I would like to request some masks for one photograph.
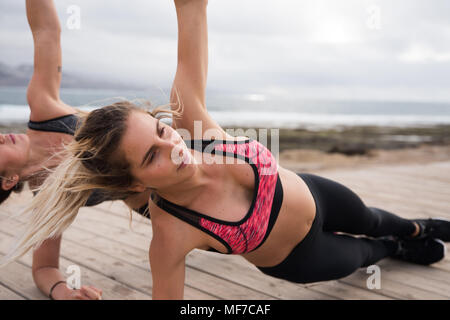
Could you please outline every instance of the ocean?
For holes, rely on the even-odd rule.
[[[425,127],[439,125],[450,125],[450,103],[365,101],[298,100],[251,93],[246,94],[236,93],[207,93],[206,100],[208,111],[214,120],[224,127],[263,128],[303,128],[311,130],[319,130],[344,126],[359,126],[363,125],[405,127]],[[147,99],[155,106],[168,103],[169,90],[124,91],[116,90],[70,89],[61,89],[60,94],[62,100],[68,104],[86,110],[91,110],[118,101],[123,98],[131,100],[136,99]],[[29,117],[29,109],[26,99],[26,87],[0,87],[0,125],[16,124],[25,123]]]

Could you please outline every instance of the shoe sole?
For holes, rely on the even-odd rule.
[[[442,244],[443,248],[443,255],[442,259],[438,260],[441,261],[446,258],[447,251],[445,242],[439,239],[434,239],[434,241],[436,241]]]

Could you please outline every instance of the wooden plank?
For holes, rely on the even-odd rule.
[[[25,300],[25,297],[22,296],[15,292],[11,290],[2,283],[0,281],[0,300]]]
[[[421,177],[416,176],[409,166],[407,171],[401,171],[386,167],[374,167],[370,168],[349,170],[334,170],[317,172],[318,175],[324,175],[362,178],[369,176],[372,178],[372,183],[378,183],[377,180],[387,184],[394,182],[398,182],[407,185],[415,184],[419,181],[419,185],[426,190],[435,191],[439,192],[443,194],[448,194],[448,188],[450,177],[449,173],[441,172],[439,178],[441,179],[431,176],[424,175]],[[428,173],[432,165],[427,166],[423,166],[417,169],[423,172]]]
[[[425,182],[417,179],[411,179],[407,181],[403,181],[397,178],[393,179],[386,175],[374,175],[373,172],[368,172],[364,174],[358,173],[351,176],[339,174],[328,174],[331,176],[349,181],[356,181],[365,185],[372,187],[382,186],[384,190],[396,190],[396,186],[400,188],[399,192],[404,192],[402,194],[420,192],[426,197],[432,196],[438,199],[447,200],[450,195],[449,189],[450,183],[444,185],[435,183],[433,180]]]
[[[371,290],[366,287],[362,286],[358,287],[344,281],[338,280],[334,281],[329,281],[317,283],[310,285],[306,285],[306,287],[315,291],[330,294],[344,300],[392,300],[392,298],[381,293],[375,290]]]
[[[446,284],[440,284],[438,280],[433,280],[426,277],[429,271],[428,267],[418,266],[395,260],[389,259],[383,259],[377,263],[381,270],[381,289],[375,290],[387,296],[398,299],[449,299],[450,289],[450,285]],[[342,280],[348,283],[351,283],[359,287],[368,276],[363,268]],[[422,275],[415,273],[411,273],[408,267],[418,269],[425,268]]]
[[[418,166],[373,166],[365,168],[339,169],[331,169],[327,170],[311,171],[311,173],[319,175],[338,175],[350,177],[356,177],[370,175],[374,178],[374,181],[379,181],[381,180],[386,183],[396,181],[407,184],[414,183],[420,181],[424,188],[437,186],[443,188],[448,187],[450,177],[449,170],[438,165],[440,163],[430,163],[430,164]],[[448,189],[440,191],[447,193]],[[436,171],[435,175],[432,171]],[[418,171],[420,175],[417,174]]]
[[[373,206],[390,211],[385,207],[389,206],[395,206],[398,211],[393,213],[403,216],[400,212],[404,212],[409,215],[404,218],[423,218],[435,216],[449,217],[448,210],[443,210],[442,206],[428,205],[423,204],[418,201],[411,200],[412,197],[400,197],[393,194],[380,193],[380,189],[373,188],[366,185],[362,182],[338,179],[333,179],[336,181],[344,185],[357,194],[367,206]],[[382,188],[381,184],[379,188]]]
[[[17,261],[7,265],[0,272],[0,281],[29,299],[48,299],[35,285],[32,278],[31,267],[31,263],[32,257],[30,252]],[[103,290],[103,297],[105,300],[112,299],[141,299],[145,300],[150,299],[150,296],[137,291],[131,288],[101,274],[87,268],[83,268],[82,277],[82,285],[93,285]],[[0,233],[0,252],[3,256],[9,248],[8,245],[13,240],[13,236],[6,233],[2,230]],[[63,274],[69,265],[81,265],[75,261],[60,257],[60,268]],[[4,227],[3,222],[0,227]]]
[[[0,282],[2,285],[7,287],[24,297],[26,299],[38,300],[42,300],[49,299],[41,293],[37,287],[33,285],[32,273],[31,272],[31,267],[22,263],[22,261],[14,262],[9,264],[0,270]],[[0,234],[1,244],[3,243],[5,238],[3,234]],[[0,254],[4,254],[4,250],[0,250]]]
[[[392,197],[394,199],[398,199],[401,201],[405,199],[414,200],[417,205],[429,206],[438,210],[444,210],[449,203],[450,195],[441,195],[435,192],[428,192],[422,189],[420,180],[415,183],[406,184],[392,183],[389,184],[384,182],[379,183],[373,182],[374,180],[369,176],[366,177],[353,177],[345,179],[346,183],[358,184],[369,189],[377,190],[380,195]],[[439,187],[435,186],[435,190],[439,190]],[[446,187],[450,189],[450,184]]]
[[[387,271],[396,270],[400,270],[412,276],[427,280],[429,284],[433,284],[433,288],[439,289],[436,291],[446,296],[450,296],[450,271],[439,268],[438,265],[443,263],[442,261],[438,263],[428,266],[417,265],[401,261],[395,261],[391,259],[391,260],[382,261],[380,265],[383,269]],[[450,260],[446,257],[444,261],[448,262]],[[441,289],[443,291],[438,291]]]
[[[352,189],[363,201],[368,206],[374,206],[383,209],[388,205],[392,207],[395,206],[399,212],[406,214],[405,218],[418,218],[439,217],[450,218],[449,212],[440,208],[436,208],[436,206],[431,206],[422,204],[418,204],[418,201],[411,200],[411,197],[405,197],[403,198],[392,195],[380,194],[375,190],[367,190],[363,185],[352,185]]]
[[[368,173],[366,176],[349,176],[345,177],[341,175],[331,175],[323,176],[340,183],[346,186],[352,190],[356,188],[359,190],[372,193],[378,197],[382,197],[388,200],[392,200],[402,202],[406,201],[416,206],[425,207],[439,211],[445,212],[450,204],[450,197],[446,198],[440,197],[437,195],[429,194],[417,189],[413,191],[408,190],[409,187],[404,185],[394,184],[386,185],[384,181],[377,183],[377,180],[371,178]],[[415,185],[420,186],[421,181],[416,181]],[[447,187],[450,188],[450,183]]]

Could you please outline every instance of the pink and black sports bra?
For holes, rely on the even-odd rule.
[[[244,218],[236,222],[223,221],[178,205],[158,196],[154,198],[157,206],[169,213],[203,231],[221,242],[227,249],[229,254],[241,254],[250,252],[260,247],[267,238],[275,223],[283,200],[283,188],[278,173],[278,166],[275,158],[269,150],[258,141],[248,138],[244,140],[185,140],[187,146],[196,150],[213,154],[242,159],[253,168],[255,179],[255,188],[251,205]],[[208,250],[218,252],[213,247]]]

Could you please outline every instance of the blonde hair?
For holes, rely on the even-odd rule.
[[[26,216],[27,220],[24,230],[11,248],[9,253],[0,260],[0,268],[19,258],[33,248],[38,248],[47,238],[55,238],[62,234],[76,218],[79,209],[84,206],[95,189],[104,190],[108,195],[108,200],[124,199],[137,192],[127,190],[135,180],[129,170],[129,166],[124,156],[117,151],[117,147],[127,127],[126,123],[130,113],[134,111],[146,112],[157,119],[176,117],[181,117],[182,111],[182,104],[178,103],[178,109],[164,109],[174,103],[159,106],[150,111],[146,111],[132,102],[124,100],[92,111],[86,115],[82,115],[81,124],[75,133],[73,141],[64,148],[62,162],[51,173],[37,190],[39,192],[19,215]]]

